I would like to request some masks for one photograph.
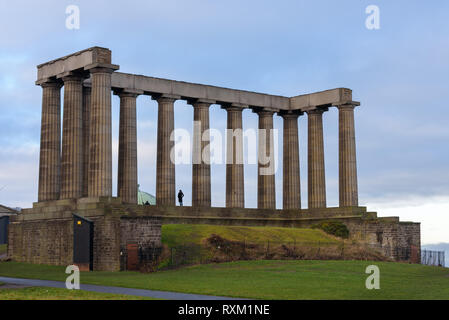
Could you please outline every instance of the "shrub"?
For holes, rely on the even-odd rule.
[[[349,231],[347,227],[343,223],[336,221],[325,221],[319,223],[312,226],[312,228],[316,229],[320,229],[327,233],[327,234],[334,235],[334,236],[346,239],[349,237]]]

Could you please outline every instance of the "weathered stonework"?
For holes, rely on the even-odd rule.
[[[350,229],[350,237],[380,251],[385,255],[397,261],[419,262],[420,234],[420,223],[400,222],[397,217],[385,218],[377,218],[376,213],[367,211],[365,207],[355,207],[288,210],[229,208],[182,207],[166,206],[144,206],[132,204],[124,204],[117,198],[82,198],[77,201],[62,200],[38,203],[31,209],[25,209],[21,215],[13,219],[9,229],[9,240],[8,255],[15,261],[44,264],[67,265],[72,263],[73,255],[73,222],[72,211],[94,222],[94,270],[116,271],[125,269],[126,246],[130,243],[138,244],[139,250],[161,247],[161,224],[203,224],[237,226],[261,226],[305,228],[324,220],[341,221]]]
[[[99,47],[94,47],[39,65],[37,84],[43,86],[41,139],[38,202],[13,219],[9,231],[8,255],[15,261],[61,265],[73,263],[74,239],[76,234],[86,231],[89,236],[93,222],[93,269],[112,271],[124,269],[128,262],[139,253],[161,247],[161,223],[211,224],[245,226],[307,227],[324,220],[342,221],[348,227],[352,238],[377,249],[390,258],[400,261],[419,262],[420,234],[420,223],[400,222],[398,218],[377,218],[377,214],[358,206],[358,195],[354,109],[359,103],[352,100],[352,91],[345,87],[291,97],[286,97],[116,72],[119,66],[112,64],[111,50]],[[260,173],[267,166],[259,161],[258,189],[258,209],[245,209],[242,121],[242,110],[249,107],[259,114],[259,132],[273,129],[273,115],[278,114],[284,118],[283,183],[283,210],[276,210],[275,175]],[[136,97],[140,94],[150,96],[158,102],[156,193],[157,206],[137,206],[137,168]],[[200,122],[202,126],[195,135],[192,175],[192,207],[175,207],[175,166],[169,157],[174,144],[170,137],[174,129],[174,104],[175,100],[185,100],[194,106],[194,120]],[[227,110],[227,131],[226,176],[226,208],[211,208],[210,169],[207,153],[203,163],[201,155],[208,143],[200,138],[209,127],[209,107],[212,103],[220,105]],[[331,107],[339,108],[339,185],[340,203],[338,208],[326,208],[326,185],[324,160],[323,113]],[[297,117],[305,113],[308,118],[308,209],[301,209],[298,126]],[[121,96],[118,172],[118,198],[112,198],[111,90]],[[64,117],[61,155],[60,88],[64,84]],[[259,140],[259,151],[269,154],[274,145],[271,140]],[[74,230],[73,213],[88,219],[88,224]],[[127,260],[130,252],[135,256]]]
[[[416,263],[420,263],[420,248],[421,244],[420,235],[420,224],[411,222],[400,222],[398,218],[393,217],[391,218],[385,218],[371,219],[360,221],[353,221],[346,223],[350,231],[351,237],[380,251],[386,256],[396,261],[406,261]]]
[[[129,244],[133,244],[137,245],[142,262],[148,261],[152,258],[151,254],[155,253],[159,253],[162,247],[161,238],[161,219],[156,217],[125,217],[120,220],[120,254],[121,270],[127,270],[127,257],[128,255],[127,248]]]
[[[23,213],[11,220],[8,235],[8,256],[14,261],[31,263],[67,266],[73,263],[73,212],[92,221],[94,225],[93,250],[93,271],[119,271],[121,267],[120,260],[121,244],[136,240],[140,248],[153,247],[161,247],[161,219],[157,217],[144,217],[132,218],[119,215],[114,208],[121,205],[119,199],[104,198],[82,198],[77,201],[62,200],[38,203],[31,209],[25,209]]]
[[[174,105],[175,99],[168,97],[161,97],[157,99],[158,103],[158,121],[157,144],[156,179],[156,204],[165,206],[170,205],[174,206],[176,203],[175,192],[175,166],[170,157],[170,153],[174,145],[174,141],[171,141],[170,136],[174,129]]]
[[[242,117],[242,109],[232,106],[226,108],[227,114],[227,129],[226,174],[226,208],[244,208],[244,176],[243,153]]]
[[[118,183],[117,190],[118,196],[126,203],[132,203],[137,204],[138,189],[137,172],[137,134],[136,111],[136,104],[137,94],[126,92],[119,93],[120,99],[120,113],[119,136],[118,178]]]
[[[283,209],[301,209],[301,196],[300,173],[299,145],[298,128],[298,121],[299,113],[285,113],[280,115],[282,115],[284,121],[283,122]]]
[[[316,110],[307,111],[308,119],[308,208],[326,208],[326,193],[325,172],[324,151],[323,128],[323,123],[322,116],[325,109],[320,109]]]
[[[259,138],[258,161],[258,186],[257,201],[259,209],[275,209],[276,205],[275,178],[274,173],[275,163],[274,148],[273,125],[273,112],[267,111],[258,111],[259,119]]]
[[[194,108],[194,129],[192,161],[192,205],[202,207],[211,207],[211,186],[210,163],[210,151],[208,146],[210,142],[209,121],[209,111],[210,103],[200,101],[196,101],[192,104]]]

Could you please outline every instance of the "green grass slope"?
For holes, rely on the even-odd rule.
[[[6,244],[2,244],[1,246],[0,244],[0,255],[5,254],[7,251],[7,246]]]
[[[17,289],[3,289],[0,284],[0,300],[139,300],[143,299],[148,300],[152,298],[131,296],[129,295],[123,295],[103,293],[92,292],[80,290],[70,290],[59,288],[37,287],[29,287]]]
[[[327,261],[259,260],[257,261],[245,261],[217,264],[200,265],[147,274],[135,272],[86,272],[81,274],[81,283],[192,293],[259,299],[449,299],[449,269],[417,265],[387,262],[349,261]],[[3,261],[0,265],[0,276],[44,279],[66,281],[65,267],[35,265]],[[366,267],[372,263],[380,267],[380,290],[367,290],[364,285],[368,276],[365,272]]]
[[[213,234],[217,235],[228,240],[237,241],[245,241],[249,243],[264,243],[268,241],[277,242],[292,243],[296,241],[298,243],[306,243],[337,244],[339,241],[335,238],[327,234],[320,230],[316,229],[283,228],[271,227],[251,227],[229,226],[206,225],[176,224],[162,225],[162,242],[170,247],[188,244],[202,244],[202,242]]]

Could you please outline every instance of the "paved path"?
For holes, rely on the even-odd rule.
[[[180,293],[163,291],[159,291],[127,288],[120,287],[102,286],[97,285],[81,284],[80,287],[81,290],[105,293],[120,294],[154,298],[172,300],[242,300],[238,299],[216,296]],[[4,277],[0,277],[0,282],[24,286],[54,287],[55,288],[66,288],[65,283],[66,282],[44,280],[26,279]]]

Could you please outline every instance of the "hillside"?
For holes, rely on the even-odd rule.
[[[164,248],[157,265],[152,264],[144,266],[146,271],[150,271],[189,264],[203,264],[213,262],[226,262],[244,260],[374,260],[381,261],[388,260],[383,255],[372,249],[350,240],[344,240],[327,234],[321,230],[315,229],[265,227],[249,227],[182,224],[178,225],[162,225],[162,241]]]
[[[268,241],[275,243],[305,243],[338,244],[340,240],[327,234],[320,230],[316,229],[283,228],[269,227],[252,227],[230,226],[206,225],[176,224],[162,225],[162,242],[170,247],[188,244],[201,244],[209,237],[214,234],[231,241],[245,241],[248,243],[265,243]]]

